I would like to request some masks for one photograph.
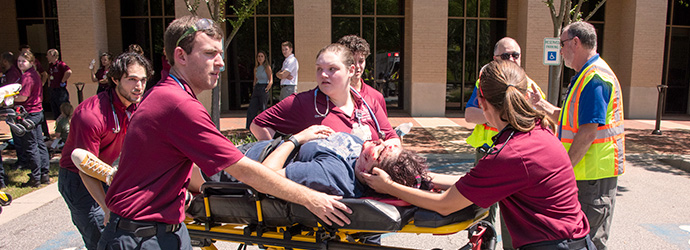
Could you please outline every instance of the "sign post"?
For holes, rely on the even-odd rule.
[[[560,55],[560,38],[544,38],[544,45],[543,64],[545,65],[556,66],[560,65],[561,60]]]

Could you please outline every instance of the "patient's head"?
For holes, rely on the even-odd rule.
[[[426,160],[412,151],[403,149],[395,143],[378,140],[379,141],[368,141],[364,143],[360,157],[355,165],[356,175],[359,181],[364,182],[360,174],[364,172],[371,173],[371,169],[377,167],[387,172],[390,176],[392,180],[405,186],[418,187],[421,183],[429,180],[428,173],[428,168],[426,164]]]

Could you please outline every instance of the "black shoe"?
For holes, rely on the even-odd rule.
[[[42,174],[41,178],[40,179],[40,184],[50,184],[50,179],[49,174]]]
[[[39,187],[41,183],[40,181],[32,178],[30,178],[27,182],[22,184],[21,187]]]

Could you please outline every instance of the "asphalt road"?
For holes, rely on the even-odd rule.
[[[619,191],[609,243],[610,249],[616,250],[639,249],[690,249],[690,194],[690,174],[659,162],[643,155],[628,155],[626,174],[619,178]],[[0,249],[79,249],[83,247],[79,234],[72,224],[68,210],[62,199],[57,198],[17,218],[0,225]],[[456,234],[440,236],[405,234],[387,234],[382,237],[382,243],[387,246],[396,246],[425,249],[437,248],[446,249],[457,249],[466,243],[466,232]],[[436,172],[460,173],[465,172],[471,166],[470,159],[463,157],[449,158],[446,154],[443,159],[433,155],[429,155]],[[236,249],[237,244],[227,243],[220,243],[216,245],[219,249]]]

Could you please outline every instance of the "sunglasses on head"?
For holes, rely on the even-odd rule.
[[[495,56],[499,56],[502,60],[509,60],[511,57],[516,60],[519,59],[520,55],[520,53],[518,52],[514,52],[510,53],[505,53]]]
[[[175,47],[178,47],[180,42],[185,38],[190,35],[194,34],[198,31],[208,30],[212,28],[213,24],[214,24],[212,20],[205,18],[203,18],[198,20],[195,24],[187,29],[177,41]]]

